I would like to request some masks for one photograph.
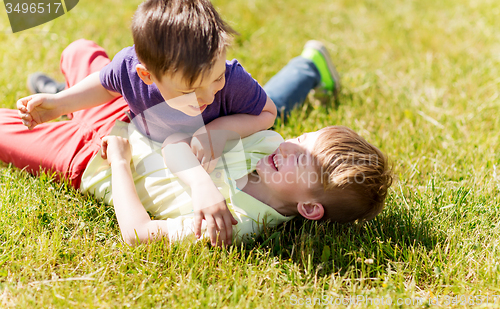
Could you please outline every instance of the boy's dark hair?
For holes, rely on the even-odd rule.
[[[164,74],[182,72],[183,78],[191,87],[198,78],[210,72],[218,57],[230,42],[231,37],[237,33],[223,21],[209,0],[145,0],[138,8],[134,15],[131,28],[137,56],[140,62],[160,81]]]
[[[388,188],[392,185],[393,174],[387,158],[378,148],[372,145],[352,130],[342,126],[330,126],[320,130],[321,134],[316,141],[313,154],[319,163],[322,186],[321,192],[316,192],[323,204],[325,212],[322,219],[338,222],[348,222],[358,220],[362,221],[372,219],[382,211],[387,194]]]

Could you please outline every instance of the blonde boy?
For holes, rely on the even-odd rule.
[[[381,212],[392,179],[392,175],[386,157],[375,147],[346,127],[334,126],[301,135],[297,138],[285,141],[274,131],[262,131],[243,139],[238,143],[228,143],[221,160],[210,176],[224,196],[238,222],[233,228],[236,240],[248,240],[251,235],[258,235],[264,226],[273,227],[298,215],[310,220],[328,220],[342,222],[371,219]],[[103,139],[103,156],[107,161],[97,157],[90,164],[85,174],[81,190],[95,193],[98,198],[114,205],[123,238],[129,245],[155,240],[164,235],[173,240],[193,235],[195,218],[191,212],[194,192],[189,190],[178,177],[172,174],[159,158],[161,145],[149,145],[134,129],[128,130],[126,125],[117,124],[112,136]],[[170,147],[188,160],[192,153],[180,143]],[[139,175],[135,167],[141,164],[148,168]],[[146,210],[154,216],[155,220],[151,220]],[[197,162],[193,156],[191,162]]]

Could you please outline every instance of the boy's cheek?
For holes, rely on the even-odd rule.
[[[222,84],[218,90],[215,92],[218,92],[224,88],[225,84],[225,78],[224,81],[220,84]]]
[[[181,95],[166,95],[162,93],[163,98],[164,98],[166,103],[173,108],[178,109],[181,107],[191,105],[198,105],[198,101],[195,93],[194,92],[190,93]]]

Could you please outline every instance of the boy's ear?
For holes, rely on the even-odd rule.
[[[323,217],[324,213],[324,208],[321,203],[315,202],[300,202],[297,204],[298,212],[305,218],[311,220],[319,220]]]
[[[147,70],[145,66],[139,63],[139,64],[136,65],[136,70],[138,75],[145,84],[149,85],[153,84],[153,81],[151,77],[151,73]]]

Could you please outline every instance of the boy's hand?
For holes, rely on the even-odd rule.
[[[107,159],[108,164],[116,163],[122,161],[129,164],[132,156],[130,147],[129,142],[127,139],[117,136],[107,136],[102,139],[101,157],[104,159]]]
[[[222,154],[228,137],[228,134],[223,130],[213,130],[208,133],[205,127],[202,127],[193,134],[190,145],[193,152],[202,166],[207,172],[207,173],[211,173],[215,168],[217,164],[218,160]]]
[[[210,238],[212,246],[230,245],[232,242],[232,225],[236,225],[237,223],[228,208],[222,195],[212,182],[208,182],[191,187],[192,191],[193,205],[195,217],[194,224],[195,224],[194,229],[196,237],[201,237],[201,230],[202,220],[206,219],[207,232]]]
[[[210,130],[208,136],[206,127],[202,127],[193,134],[190,145],[193,152],[207,173],[211,173],[216,167],[218,160],[221,156],[228,140],[236,140],[240,139],[240,135],[233,131],[220,129],[216,130]],[[212,155],[212,150],[213,152],[213,158]]]
[[[30,130],[31,130],[37,125],[57,118],[62,115],[61,111],[55,101],[55,94],[36,94],[18,100],[16,104],[18,111],[18,113],[24,125]]]

